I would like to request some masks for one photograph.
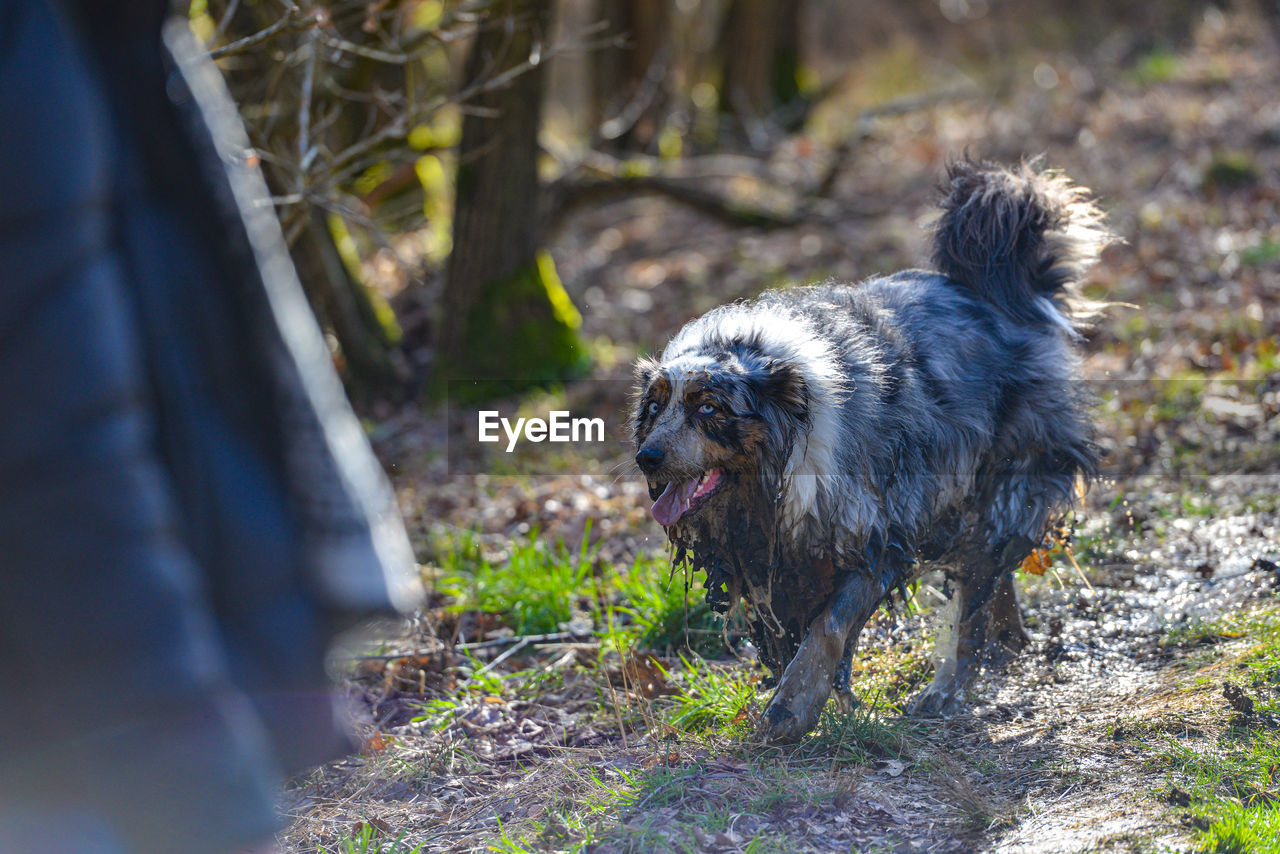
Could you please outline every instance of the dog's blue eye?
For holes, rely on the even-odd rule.
[[[647,409],[649,415],[655,415],[659,412],[660,408],[659,404],[656,402],[650,402]]]
[[[714,414],[717,410],[716,405],[705,403],[699,407],[697,411],[700,415],[708,416]]]

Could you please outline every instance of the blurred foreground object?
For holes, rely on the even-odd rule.
[[[307,306],[247,142],[222,82],[181,20],[164,26],[167,3],[10,0],[0,5],[0,108],[12,124],[0,137],[0,256],[4,282],[0,295],[0,681],[0,850],[7,852],[219,852],[263,843],[276,828],[273,794],[280,776],[326,760],[346,749],[322,663],[332,632],[363,615],[414,604],[413,557],[391,494],[342,391],[320,332]]]

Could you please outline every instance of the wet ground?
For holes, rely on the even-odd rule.
[[[1017,804],[1018,814],[1009,828],[992,833],[983,847],[1004,851],[1141,850],[1188,847],[1188,828],[1172,825],[1162,793],[1168,788],[1162,773],[1152,769],[1148,752],[1135,746],[1124,730],[1138,722],[1166,721],[1189,728],[1203,722],[1206,713],[1223,719],[1231,712],[1223,698],[1194,689],[1203,677],[1197,666],[1204,646],[1218,639],[1197,629],[1222,617],[1252,609],[1276,607],[1276,559],[1280,552],[1280,520],[1274,511],[1171,520],[1166,532],[1126,537],[1110,562],[1099,562],[1090,574],[1092,590],[1070,583],[1061,591],[1042,584],[1029,599],[1036,620],[1034,653],[1009,668],[1006,679],[990,679],[983,693],[998,720],[983,727],[991,749],[1000,752],[1005,797]],[[1017,768],[1039,764],[1049,770],[1019,778]],[[1229,480],[1219,485],[1236,490],[1242,485]],[[1257,480],[1249,487],[1276,490]]]

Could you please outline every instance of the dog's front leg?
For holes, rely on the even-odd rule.
[[[795,655],[785,669],[777,689],[768,704],[757,726],[756,735],[760,740],[772,742],[797,741],[814,727],[830,694],[848,643],[850,649],[865,622],[874,612],[885,592],[875,577],[855,572],[847,577],[827,606],[809,626]]]

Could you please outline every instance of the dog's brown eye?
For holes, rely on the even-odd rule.
[[[704,403],[697,410],[698,414],[706,416],[712,415],[717,411],[717,407],[715,405],[708,403]]]

